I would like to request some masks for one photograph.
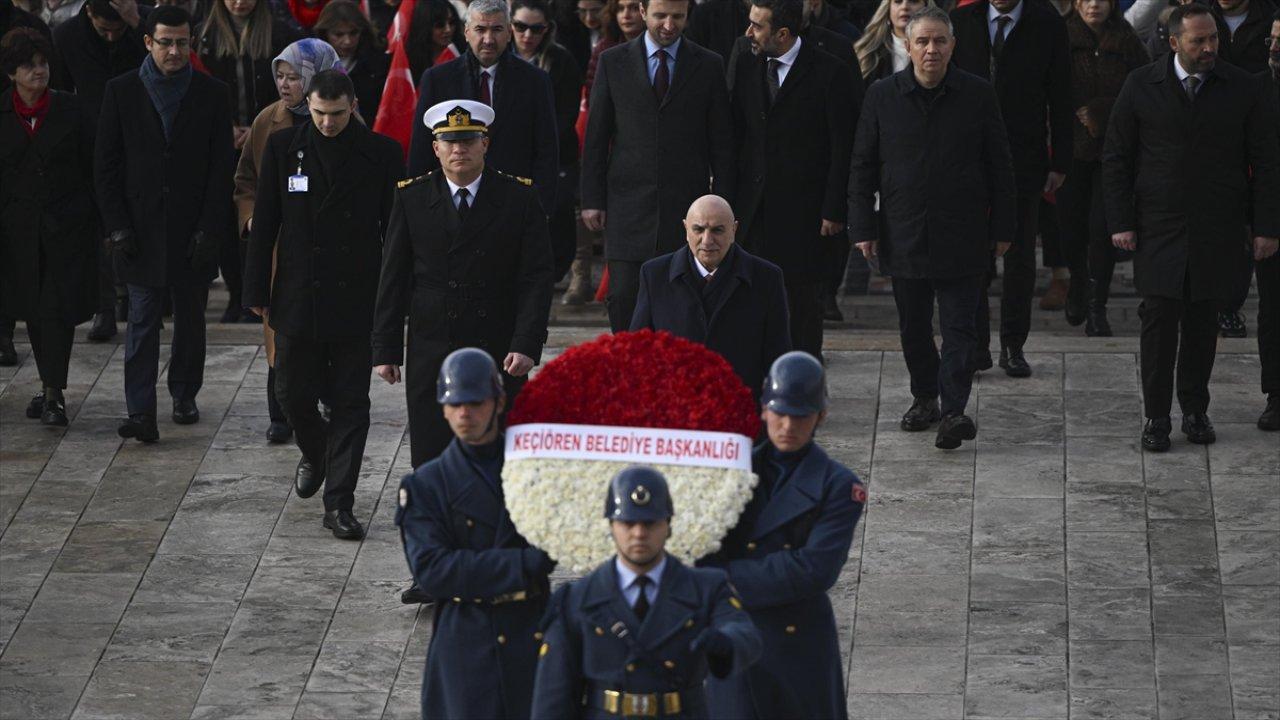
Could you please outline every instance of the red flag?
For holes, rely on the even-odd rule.
[[[414,116],[417,102],[417,95],[407,54],[404,45],[409,33],[411,20],[416,0],[402,0],[388,34],[388,51],[393,56],[374,125],[374,131],[397,140],[402,146],[407,161],[410,142],[415,120]]]

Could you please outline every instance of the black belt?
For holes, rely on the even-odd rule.
[[[469,602],[476,604],[488,605],[493,606],[516,602],[521,602],[533,599],[541,595],[540,590],[535,589],[531,590],[523,590],[507,593],[490,598],[476,598],[470,601],[460,597],[453,597],[452,602],[456,604],[463,604]]]
[[[684,705],[684,692],[652,693],[632,693],[614,690],[593,690],[588,692],[588,700],[590,705],[609,714],[624,717],[667,717],[680,715]]]

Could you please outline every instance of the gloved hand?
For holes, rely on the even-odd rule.
[[[132,258],[136,256],[138,251],[138,247],[136,238],[132,230],[124,229],[112,231],[109,235],[106,242],[108,248],[112,251],[119,252],[128,258]]]
[[[707,655],[723,658],[730,658],[733,653],[733,644],[729,637],[717,628],[707,627],[690,643],[690,653],[697,654],[705,651]]]
[[[198,270],[206,267],[216,261],[218,248],[216,241],[202,230],[196,230],[191,237],[188,248],[188,258],[192,269]]]
[[[553,570],[556,565],[555,561],[544,551],[538,548],[530,547],[522,550],[522,568],[526,578],[532,580],[544,578]]]

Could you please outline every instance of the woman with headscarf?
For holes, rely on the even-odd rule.
[[[251,227],[260,163],[268,138],[272,133],[310,121],[306,94],[315,75],[338,64],[338,55],[332,46],[322,40],[307,38],[290,44],[272,62],[273,75],[280,99],[263,109],[252,122],[236,171],[234,197],[237,210],[241,242],[246,242]],[[270,424],[266,434],[270,443],[283,443],[290,439],[292,432],[282,408],[276,400],[274,389],[274,333],[263,317],[263,326],[268,365],[267,394]]]

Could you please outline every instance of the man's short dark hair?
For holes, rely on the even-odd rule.
[[[158,5],[152,9],[146,17],[144,31],[147,36],[154,37],[155,31],[158,25],[173,27],[187,26],[189,31],[192,30],[190,14],[183,8],[171,5]]]
[[[6,76],[16,74],[18,68],[33,61],[35,55],[41,55],[50,64],[53,59],[53,46],[47,37],[35,29],[26,27],[19,27],[11,30],[0,39],[0,68]]]
[[[111,22],[123,22],[123,19],[112,5],[110,0],[87,0],[86,5],[87,9],[94,17]]]
[[[771,11],[771,18],[770,23],[771,29],[775,32],[784,28],[789,29],[792,36],[797,36],[802,28],[803,18],[803,3],[799,0],[752,0],[752,6]]]
[[[307,96],[314,95],[324,100],[337,100],[345,97],[353,102],[355,98],[355,90],[351,79],[342,71],[335,69],[328,69],[316,74],[312,79]]]
[[[1272,17],[1272,23],[1280,22],[1280,9],[1279,7]]]
[[[1184,21],[1188,18],[1199,16],[1208,16],[1212,18],[1210,10],[1204,5],[1195,2],[1191,2],[1177,7],[1170,14],[1167,26],[1168,30],[1170,36],[1176,36],[1181,34],[1183,27]]]
[[[695,4],[693,0],[682,0],[686,3],[686,7],[689,14],[692,14],[692,10]],[[641,7],[647,10],[649,4],[649,0],[641,0]]]

